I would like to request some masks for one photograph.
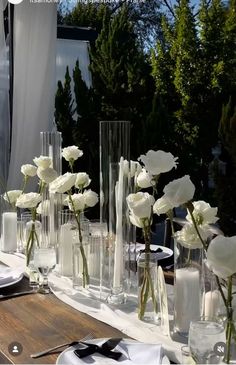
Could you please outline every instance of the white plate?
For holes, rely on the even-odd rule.
[[[158,252],[156,253],[157,257],[158,261],[159,260],[165,259],[172,256],[173,255],[173,251],[169,248],[164,246],[156,245],[151,244],[150,247],[151,250],[156,251],[158,248],[162,249],[162,252]],[[140,243],[136,243],[136,253],[138,253],[145,248],[145,245]],[[134,253],[135,249],[135,245],[133,244],[130,245],[130,250],[131,254]],[[126,250],[128,251],[128,245]]]
[[[119,361],[114,360],[105,357],[97,353],[87,357],[81,359],[74,354],[75,347],[70,347],[62,352],[58,357],[56,361],[56,365],[79,365],[90,364],[103,365],[107,364],[110,365],[120,363],[125,365],[131,364],[129,365],[141,364],[140,361],[134,362],[127,357],[126,359],[124,358]],[[124,345],[133,344],[137,343],[140,346],[147,346],[146,351],[152,359],[154,358],[150,354],[150,345],[146,344],[141,344],[136,341],[128,339],[122,340]],[[101,344],[108,339],[98,339],[87,341],[87,342],[95,344]],[[162,364],[168,365],[170,364],[169,360],[167,356],[163,356],[162,360]],[[117,345],[117,350],[127,354],[125,350],[125,345],[121,350],[120,344]],[[152,361],[148,363],[151,365],[156,363]],[[159,351],[156,344],[155,351]],[[149,351],[147,348],[149,345]]]
[[[22,270],[18,270],[6,267],[1,267],[0,270],[0,289],[3,288],[13,285],[17,283],[21,280],[22,280],[24,273],[23,274]],[[2,277],[1,275],[2,273]]]

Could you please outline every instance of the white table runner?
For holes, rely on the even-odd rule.
[[[141,342],[148,343],[162,343],[165,353],[172,362],[181,362],[181,346],[184,344],[173,340],[170,337],[166,336],[161,333],[161,328],[155,324],[151,324],[140,321],[137,316],[136,309],[137,305],[135,300],[129,297],[126,303],[117,307],[112,306],[97,299],[89,293],[82,293],[73,289],[72,284],[72,280],[68,278],[62,277],[52,273],[49,280],[52,288],[52,290],[56,297],[77,310],[87,314],[94,318],[112,326],[127,335]],[[0,261],[11,267],[22,267],[26,264],[24,259],[21,254],[20,256],[0,252]]]

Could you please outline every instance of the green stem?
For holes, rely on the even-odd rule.
[[[27,183],[29,179],[29,176],[25,175],[27,176],[24,176],[23,184],[22,191],[22,195],[24,193]]]
[[[152,301],[155,314],[156,312],[157,314],[157,301],[155,297],[155,294],[152,279],[150,272],[150,220],[146,226],[144,221],[144,226],[143,231],[145,243],[145,253],[144,251],[145,258],[143,270],[143,280],[141,286],[139,302],[139,305],[138,318],[141,319],[144,317],[146,308],[147,302],[150,296],[151,296]]]
[[[151,228],[150,226],[150,222],[149,220],[147,226],[145,221],[144,223],[143,234],[144,235],[145,247],[145,251],[146,253],[150,252],[151,236],[150,232]]]
[[[201,236],[196,222],[192,212],[192,206],[190,206],[190,203],[187,203],[186,206],[188,210],[188,211],[190,214],[194,227],[199,238],[205,250],[207,250],[207,245],[204,241]]]
[[[39,193],[41,196],[43,192],[46,185],[46,183],[41,180],[40,180],[38,193]]]
[[[73,159],[69,161],[69,165],[70,167],[71,173],[73,173],[73,169],[74,161]]]

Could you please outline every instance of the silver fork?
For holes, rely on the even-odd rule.
[[[30,358],[38,358],[42,356],[46,355],[55,350],[59,349],[63,347],[76,345],[77,344],[82,341],[87,341],[93,339],[94,337],[93,333],[89,333],[89,334],[82,338],[82,339],[75,341],[73,341],[61,344],[37,353],[29,355],[32,357]]]

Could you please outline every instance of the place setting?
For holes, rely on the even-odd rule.
[[[39,353],[30,355],[33,358],[38,358],[52,352],[57,351],[60,347],[69,346],[68,348],[61,352],[56,361],[56,364],[69,364],[73,365],[94,363],[95,364],[115,364],[119,363],[126,364],[145,364],[149,365],[160,364],[171,364],[166,356],[164,356],[162,346],[157,344],[149,344],[141,343],[132,339],[112,338],[107,339],[103,338],[99,339],[93,339],[91,334],[81,340],[57,346]]]

